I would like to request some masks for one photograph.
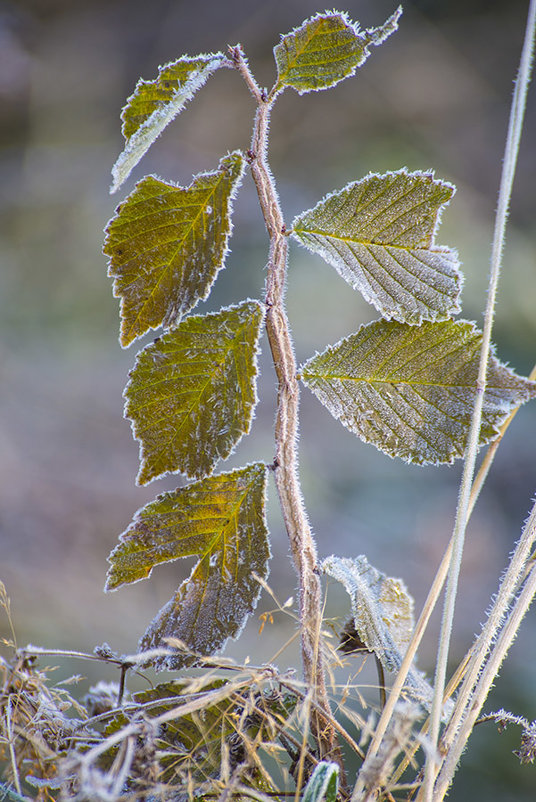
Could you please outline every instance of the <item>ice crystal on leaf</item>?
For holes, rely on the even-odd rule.
[[[374,321],[308,361],[301,370],[301,378],[333,415],[350,430],[388,455],[418,464],[433,463],[449,463],[464,453],[475,397],[482,335],[471,322],[449,321],[414,326],[386,321]],[[536,384],[516,374],[492,355],[489,361],[480,438],[481,445],[496,437],[500,426],[514,407],[536,396]]]
[[[385,669],[391,672],[399,671],[415,626],[414,617],[414,601],[402,579],[389,577],[370,564],[364,554],[353,559],[330,556],[323,561],[322,566],[324,572],[343,584],[351,600],[355,628],[366,648],[375,654]],[[413,666],[408,673],[405,689],[429,711],[434,690],[423,673]]]
[[[449,248],[436,245],[434,239],[441,211],[455,192],[451,184],[435,179],[428,173],[401,171],[381,175],[372,174],[329,195],[310,210],[299,215],[293,222],[292,234],[303,245],[326,260],[339,274],[386,318],[414,324],[427,320],[444,320],[460,310],[458,301],[462,282],[457,254]]]
[[[333,762],[322,761],[317,764],[313,773],[303,793],[302,802],[337,802],[338,792],[338,787],[339,765]]]

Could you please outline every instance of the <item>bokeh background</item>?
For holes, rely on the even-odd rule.
[[[135,487],[138,448],[122,415],[122,391],[137,348],[124,353],[117,343],[118,309],[101,251],[102,230],[120,199],[147,172],[188,185],[193,173],[213,168],[227,150],[249,146],[253,101],[238,75],[226,69],[218,72],[156,143],[117,198],[109,196],[110,168],[122,147],[118,112],[140,76],[153,78],[160,63],[242,42],[260,84],[270,87],[274,79],[272,48],[280,36],[322,7],[305,0],[0,0],[0,207],[2,214],[0,295],[0,575],[10,595],[18,643],[86,650],[106,641],[119,652],[134,652],[139,635],[191,567],[174,564],[157,569],[150,580],[105,597],[106,557],[137,508],[182,480],[173,476],[145,489]],[[466,272],[462,316],[482,322],[493,221],[511,93],[520,53],[528,2],[524,0],[414,0],[406,2],[398,32],[372,54],[357,76],[330,91],[301,97],[288,89],[273,112],[270,157],[287,222],[329,192],[371,171],[432,168],[459,189],[441,224],[437,242],[458,248]],[[418,469],[393,461],[353,438],[305,389],[302,402],[301,469],[304,490],[321,556],[365,554],[379,569],[405,579],[419,610],[451,532],[461,466]],[[457,612],[452,664],[462,656],[480,625],[536,490],[536,408],[522,409],[508,432],[470,525]],[[522,374],[530,372],[536,354],[536,201],[536,98],[532,87],[512,207],[494,338],[499,356]],[[300,361],[378,316],[332,269],[294,244],[290,260],[288,307]],[[534,800],[536,767],[520,767],[512,753],[520,733],[498,734],[491,724],[475,732],[451,799]],[[263,293],[266,238],[250,177],[246,179],[235,206],[233,250],[203,311]],[[524,624],[488,706],[536,718],[536,628],[532,614]],[[271,460],[275,385],[265,343],[255,428],[228,463],[234,466],[253,459]],[[239,642],[228,644],[226,653],[237,658],[268,659],[292,632],[292,619],[279,614],[260,636],[258,616],[251,621]],[[272,488],[270,506],[273,559],[270,584],[280,601],[295,593],[295,579]],[[348,0],[345,9],[364,27],[380,24],[396,8],[393,0]],[[329,586],[327,614],[344,623],[349,604],[340,589]],[[419,658],[423,669],[432,666],[439,624],[437,615]],[[299,659],[292,647],[277,659],[282,668]],[[372,664],[361,673],[364,686],[375,682]],[[65,666],[94,680],[90,666]],[[266,593],[257,613],[274,607]]]

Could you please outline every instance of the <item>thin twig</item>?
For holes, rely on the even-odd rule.
[[[334,729],[347,743],[356,755],[358,755],[363,761],[365,758],[365,754],[354,739],[349,734],[341,724],[332,716],[330,720],[330,724]],[[296,688],[296,686],[281,679],[279,682],[281,686],[286,688],[300,697],[302,701],[305,699],[305,695]]]
[[[0,781],[0,802],[5,802],[5,800],[9,800],[9,802],[31,802],[30,798],[17,793],[6,784]]]
[[[402,664],[390,689],[386,704],[383,710],[368,751],[371,755],[376,753],[384,735],[393,711],[405,682],[410,668],[414,660],[432,613],[438,600],[446,578],[452,550],[452,538],[444,554],[441,562],[416,625]],[[499,445],[507,429],[520,407],[517,407],[508,417],[501,427],[499,436],[489,447],[473,484],[469,503],[468,516],[472,514],[482,486],[489,471]],[[449,698],[459,684],[467,667],[469,658],[473,650],[472,646],[469,654],[464,657],[460,664],[454,677],[456,681],[450,683],[444,698]],[[531,381],[536,379],[536,365],[528,376]],[[362,787],[358,789],[359,793],[363,791]],[[457,677],[459,670],[462,676]],[[426,732],[429,727],[426,723]]]
[[[371,760],[377,754],[390,722],[401,692],[415,658],[419,646],[444,583],[447,574],[452,548],[452,539],[446,550],[431,587],[409,643],[400,668],[393,683],[372,740],[367,752],[367,759]],[[366,802],[375,795],[374,789],[370,789],[369,795],[366,795],[363,780],[359,774],[352,795],[352,800],[362,800]]]
[[[305,758],[308,753],[307,744],[309,733],[309,726],[311,719],[311,689],[310,689],[304,701],[304,715],[302,739],[297,769],[295,796],[295,802],[299,802],[303,785],[305,766]]]
[[[386,702],[386,693],[385,674],[383,666],[375,652],[374,656],[378,675],[379,688],[380,700],[380,708],[382,711],[385,706]]]

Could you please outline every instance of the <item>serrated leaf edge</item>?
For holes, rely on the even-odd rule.
[[[228,61],[222,53],[200,54],[195,57],[185,56],[175,61],[159,67],[159,72],[167,67],[180,61],[193,62],[205,58],[208,62],[203,66],[194,70],[184,86],[177,89],[170,101],[154,110],[151,114],[127,140],[124,148],[112,168],[112,184],[110,188],[110,194],[115,193],[129,176],[131,172],[166,127],[205,83],[212,73]],[[125,107],[136,94],[137,88],[151,82],[140,79],[136,85],[134,92],[127,99]]]
[[[243,471],[250,467],[259,466],[264,467],[262,482],[262,503],[261,508],[262,522],[266,533],[265,538],[267,554],[264,576],[259,577],[265,581],[269,574],[269,564],[272,557],[266,514],[268,475],[268,466],[264,463],[248,463],[250,464],[229,473]],[[223,651],[230,640],[236,641],[241,635],[248,620],[255,610],[257,606],[263,587],[261,582],[257,582],[258,590],[256,595],[251,601],[251,609],[244,616],[234,635],[226,636],[219,647],[213,650],[210,654],[217,654]],[[146,628],[138,643],[139,651],[145,650],[144,641],[148,633],[163,611],[174,599],[182,587],[186,585],[190,580],[199,562],[199,558],[187,578],[180,584],[170,600],[163,605]],[[157,672],[168,669],[173,670],[177,668],[176,661],[177,655],[173,654],[161,657],[156,657],[151,664]]]
[[[434,224],[430,236],[429,244],[425,247],[413,248],[380,242],[370,243],[363,241],[355,241],[364,246],[372,244],[387,248],[399,249],[410,253],[421,250],[431,253],[444,254],[452,258],[452,268],[456,273],[457,295],[452,300],[452,305],[450,311],[443,314],[437,313],[426,319],[422,314],[408,319],[402,314],[385,315],[383,319],[388,320],[392,319],[410,325],[419,325],[425,320],[432,322],[439,322],[447,320],[461,311],[460,298],[464,283],[465,277],[460,268],[461,264],[457,249],[449,246],[438,245],[435,241],[436,236],[444,209],[449,205],[456,192],[456,186],[447,180],[435,178],[434,169],[409,171],[405,167],[398,170],[381,173],[371,171],[361,179],[348,182],[344,187],[327,193],[311,208],[297,215],[294,219],[288,232],[299,245],[312,253],[299,234],[299,224],[306,215],[311,215],[330,200],[373,178],[381,179],[400,176],[423,178],[430,178],[435,184],[452,191],[450,197],[437,207]],[[373,293],[366,287],[357,287],[349,283],[347,279],[341,276],[353,289],[357,289],[366,301],[375,307],[378,311],[382,311]],[[331,260],[318,248],[317,253],[328,265],[334,266]],[[336,235],[320,232],[324,236],[337,239]],[[339,270],[335,268],[336,272],[340,274]]]
[[[260,345],[260,339],[262,335],[262,327],[265,317],[265,307],[259,300],[248,298],[238,303],[223,307],[217,311],[208,313],[198,317],[213,317],[248,304],[255,304],[261,312],[261,320],[259,326],[259,335],[256,346],[252,353],[253,381],[254,398],[252,405],[251,417],[245,430],[226,456],[219,457],[215,464],[221,460],[226,460],[234,453],[242,438],[248,435],[254,422],[256,409],[259,399],[257,389],[257,379],[259,374],[258,363],[258,358],[261,352]],[[143,455],[143,441],[136,435],[135,421],[127,415],[128,398],[127,393],[132,381],[130,377],[122,394],[125,401],[123,409],[123,418],[130,422],[133,438],[139,445],[139,451],[138,458],[140,466],[136,479],[136,485],[144,487],[165,476],[180,474],[189,478],[201,480],[212,474],[208,474],[204,477],[197,477],[179,469],[175,471],[164,471],[142,483],[140,479],[145,463]],[[143,352],[154,344],[154,342],[146,345],[137,352],[134,363]],[[166,334],[171,333],[177,326],[167,330]],[[183,318],[183,322],[191,317],[190,316]]]
[[[414,627],[414,600],[403,579],[387,575],[370,563],[365,555],[360,555],[355,558],[342,558],[332,555],[323,560],[321,564],[322,571],[343,585],[350,599],[354,623],[359,634],[359,623],[358,619],[360,612],[358,605],[364,608],[378,639],[376,649],[372,643],[364,643],[376,656],[387,671],[398,672],[407,651],[407,644],[397,643],[386,618],[382,614],[383,605],[380,599],[376,600],[373,596],[370,585],[365,578],[365,573],[370,571],[374,577],[398,585],[409,601],[410,613],[410,622]],[[416,700],[429,712],[432,704],[433,688],[423,671],[418,669],[414,660],[407,674],[405,685],[414,692]],[[454,706],[451,699],[443,704],[442,719],[446,719]],[[358,562],[364,567],[359,574]]]

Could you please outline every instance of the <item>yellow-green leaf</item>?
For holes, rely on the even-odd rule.
[[[299,215],[293,222],[292,233],[299,242],[331,264],[344,279],[378,309],[385,318],[418,325],[424,320],[443,320],[460,311],[459,298],[462,282],[457,253],[449,248],[436,245],[434,239],[441,212],[455,191],[451,184],[434,179],[430,173],[409,173],[405,169],[383,175],[372,174],[327,196],[312,209]]]
[[[242,436],[249,431],[256,401],[257,352],[263,317],[262,307],[257,301],[248,301],[205,316],[191,316],[140,352],[125,391],[126,402],[125,414],[132,422],[133,433],[140,443],[140,470],[137,482],[145,484],[168,472],[181,472],[196,478],[211,473],[217,461],[228,457]]]
[[[114,294],[121,299],[121,323],[120,342],[124,348],[149,330],[174,323],[208,295],[219,270],[223,268],[229,237],[232,229],[231,218],[232,202],[243,175],[244,161],[242,154],[236,151],[223,158],[215,171],[199,174],[186,189],[148,176],[141,180],[131,194],[120,206],[106,229],[104,253],[110,257],[109,275],[114,278]]]
[[[214,54],[202,54],[196,57],[183,56],[176,61],[160,67],[157,78],[151,81],[139,80],[133,94],[129,97],[121,115],[123,123],[122,132],[127,143],[112,169],[113,183],[110,192],[115,192],[128,177],[130,173],[165,127],[171,122],[215,70],[229,63],[222,53]]]
[[[194,555],[199,557],[189,578],[182,583],[173,599],[164,606],[147,630],[140,643],[142,650],[165,645],[164,638],[173,637],[182,640],[192,652],[208,655],[220,649],[227,639],[238,635],[247,617],[255,607],[261,587],[252,574],[267,578],[270,553],[265,517],[266,465],[257,463],[235,471],[210,477],[162,495],[139,511],[109,558],[111,565],[108,575],[106,589],[111,590],[149,576],[156,564]],[[170,657],[158,658],[157,665],[161,668],[176,668],[192,662],[192,655],[178,653]]]
[[[201,689],[199,679],[182,679],[160,684],[153,688],[133,694],[133,702],[138,705],[150,705],[150,716],[157,716],[195,699],[206,698],[206,704],[192,714],[179,716],[166,724],[165,730],[160,732],[157,747],[161,754],[159,762],[161,770],[158,781],[178,784],[182,778],[183,784],[205,782],[210,778],[219,778],[221,772],[223,744],[237,731],[237,716],[232,714],[237,710],[237,692],[233,692],[233,685],[217,678],[203,682]],[[212,692],[229,687],[228,696],[215,702],[210,702]],[[192,686],[196,687],[196,692],[192,692]],[[160,700],[162,704],[154,704]]]
[[[418,464],[451,462],[464,454],[475,397],[482,334],[472,323],[461,321],[429,322],[417,327],[394,322],[378,321],[367,325],[308,361],[301,370],[301,378],[336,419],[361,438],[391,456]],[[495,438],[502,423],[513,408],[536,396],[536,384],[515,374],[493,355],[489,359],[480,438],[481,445]]]
[[[398,21],[403,9],[399,7],[386,21],[382,26],[361,31],[357,23],[352,23],[345,14],[336,11],[320,13],[307,20],[298,28],[283,36],[281,42],[274,49],[278,75],[278,79],[271,94],[273,95],[290,85],[300,94],[329,88],[344,79],[355,74],[357,68],[363,64],[370,54],[368,49],[373,45],[379,45],[398,28]]]

